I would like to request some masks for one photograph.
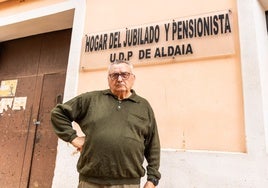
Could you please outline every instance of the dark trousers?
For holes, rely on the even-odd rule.
[[[140,188],[140,185],[135,185],[137,184],[133,185],[101,185],[87,182],[81,181],[80,180],[78,187],[79,188]]]

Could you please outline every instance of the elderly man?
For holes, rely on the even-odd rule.
[[[147,181],[143,188],[153,188],[157,185],[161,175],[159,171],[160,159],[160,144],[155,117],[152,109],[147,100],[137,95],[132,88],[136,77],[133,73],[133,65],[125,61],[116,61],[109,66],[108,71],[108,77],[109,89],[100,91],[93,91],[82,94],[62,104],[57,105],[51,112],[51,120],[56,133],[64,141],[69,142],[81,152],[77,167],[79,174],[79,183],[78,188],[139,188],[140,180],[145,174],[145,170],[143,167],[144,157],[147,161]],[[78,137],[72,126],[73,121],[78,123],[86,137]]]

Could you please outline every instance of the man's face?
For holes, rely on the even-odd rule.
[[[124,63],[119,63],[121,64],[114,64],[110,67],[108,79],[109,86],[113,94],[118,95],[116,96],[121,97],[123,94],[123,97],[128,97],[128,96],[133,85],[135,80],[135,75],[132,74],[132,71],[129,65]]]

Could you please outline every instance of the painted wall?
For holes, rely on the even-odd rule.
[[[225,10],[231,10],[230,18],[232,19],[232,43],[234,43],[234,52],[226,55],[214,55],[211,51],[225,45],[224,42],[212,44],[208,50],[208,55],[201,58],[196,58],[181,60],[184,57],[180,57],[174,60],[170,58],[165,60],[155,59],[155,61],[162,61],[162,63],[152,63],[147,66],[139,66],[139,60],[134,60],[136,79],[135,88],[137,93],[147,98],[151,103],[155,111],[156,117],[158,123],[162,148],[169,148],[186,150],[190,149],[197,150],[227,151],[240,152],[246,152],[244,123],[242,86],[240,62],[240,56],[238,36],[238,26],[236,2],[231,0],[221,1],[215,1],[207,0],[202,2],[198,0],[184,1],[175,1],[173,0],[152,2],[139,0],[130,5],[124,5],[123,0],[109,1],[99,0],[97,1],[87,1],[87,13],[85,29],[86,34],[111,31],[115,31],[121,28],[127,28],[157,22],[200,15]],[[106,55],[104,50],[99,52],[99,56],[93,56],[94,60],[89,57],[80,64],[86,65],[89,71],[85,70],[80,73],[79,82],[79,93],[92,90],[107,88],[107,79],[106,66],[104,69],[95,71],[90,69],[95,60],[99,64],[110,59],[102,57]],[[195,43],[202,41],[208,43],[214,38],[220,38],[220,36],[192,38],[189,43]],[[139,49],[146,49],[151,45],[144,46]],[[88,55],[88,53],[82,53],[82,57]],[[148,64],[145,59],[143,65]],[[207,47],[197,46],[201,49]],[[191,48],[197,48],[195,44]],[[166,47],[170,44],[164,43]],[[199,51],[195,49],[194,54]],[[128,47],[129,51],[133,48]]]
[[[148,7],[152,7],[151,2],[138,2],[129,8],[117,10],[104,7],[119,6],[120,2],[103,7],[103,1],[88,1],[87,5],[91,20],[86,22],[85,28],[90,28],[92,32],[97,32],[116,29],[128,24],[139,25],[142,19],[144,23],[168,19],[172,17],[186,16],[198,12],[208,12],[212,10],[220,10],[231,7],[234,13],[235,27],[234,34],[235,54],[230,57],[211,58],[198,60],[190,62],[151,66],[139,66],[135,69],[137,77],[135,88],[138,93],[146,97],[151,103],[155,111],[159,125],[162,144],[161,165],[162,178],[159,187],[167,188],[220,187],[241,187],[245,188],[256,187],[265,188],[268,184],[268,178],[267,154],[265,150],[265,135],[264,110],[268,108],[262,101],[268,98],[263,95],[266,91],[263,87],[267,76],[258,73],[261,68],[263,72],[267,72],[267,68],[263,70],[263,62],[268,62],[263,50],[256,49],[267,49],[267,35],[263,32],[265,25],[260,22],[260,18],[264,21],[264,12],[258,1],[209,1],[205,2],[191,1],[188,6],[186,2],[159,2],[153,5],[153,9],[157,14],[147,14]],[[81,71],[79,75],[78,93],[96,89],[102,89],[107,87],[106,78],[106,69],[95,71]],[[245,20],[254,25],[258,25],[258,29],[248,28],[248,24]],[[100,9],[104,12],[96,20],[93,15],[99,13]],[[183,131],[187,133],[185,143],[181,135]],[[125,17],[134,19],[122,19],[122,14]],[[58,179],[56,174],[55,179],[55,186]],[[108,12],[109,17],[103,16]],[[182,8],[182,4],[188,8]],[[251,41],[255,41],[253,46]],[[258,41],[255,36],[259,37]]]
[[[11,0],[3,2],[2,1],[0,8],[0,17],[9,16],[13,16],[19,13],[42,7],[43,7],[56,4],[59,3],[66,1],[64,0],[48,0],[44,1],[36,0],[16,0],[10,1]]]
[[[191,0],[186,2],[181,0],[155,1],[145,1],[139,0],[129,3],[122,0],[107,1],[101,0],[70,0],[61,2],[63,6],[75,9],[72,38],[65,91],[65,101],[79,93],[92,90],[107,88],[107,81],[106,68],[92,71],[80,69],[81,56],[83,57],[83,46],[84,34],[90,32],[100,32],[114,30],[128,26],[133,26],[217,11],[231,9],[233,17],[233,38],[235,53],[226,56],[210,57],[183,62],[163,63],[152,65],[135,67],[135,72],[137,79],[134,87],[137,93],[147,98],[153,106],[158,123],[162,148],[161,168],[162,178],[158,187],[167,188],[191,188],[196,187],[203,188],[232,188],[237,187],[250,188],[254,187],[263,188],[268,187],[268,159],[266,150],[267,144],[267,100],[267,63],[268,61],[267,53],[268,45],[267,32],[265,26],[264,9],[257,0],[228,0],[224,1],[207,0],[203,1]],[[75,171],[75,166],[79,155],[72,155],[74,148],[59,139],[57,160],[53,184],[53,188],[66,187],[76,187],[78,175]],[[4,14],[16,16],[12,11]]]

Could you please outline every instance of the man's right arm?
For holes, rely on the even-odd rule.
[[[77,137],[76,130],[74,130],[72,126],[72,122],[76,120],[80,116],[81,112],[81,97],[77,97],[63,104],[59,104],[54,108],[52,109],[51,114],[51,120],[54,130],[58,137],[67,142],[71,142]]]

